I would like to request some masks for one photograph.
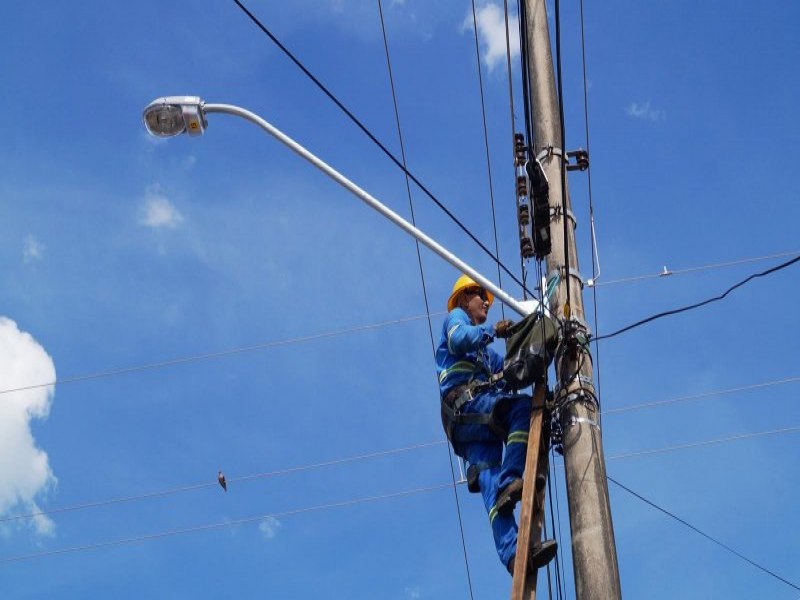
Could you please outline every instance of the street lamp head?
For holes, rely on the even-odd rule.
[[[204,102],[197,96],[172,96],[159,98],[149,104],[145,109],[143,115],[143,122],[149,133],[157,137],[171,137],[186,132],[191,136],[198,136],[203,133],[207,124],[203,109]]]

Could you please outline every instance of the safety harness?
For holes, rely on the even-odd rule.
[[[503,424],[505,416],[510,409],[513,397],[504,396],[499,399],[490,413],[463,413],[462,409],[469,402],[488,390],[502,383],[505,389],[516,391],[534,383],[543,377],[554,355],[558,339],[558,325],[550,318],[535,312],[511,327],[511,337],[507,341],[507,350],[503,370],[495,374],[487,373],[488,381],[471,380],[465,384],[457,385],[441,398],[441,414],[444,430],[456,453],[462,455],[454,438],[455,427],[461,425],[486,425],[500,440],[505,439],[508,433]],[[479,492],[478,477],[480,472],[498,465],[486,463],[471,464],[466,473],[469,492]],[[463,443],[471,440],[459,439]]]

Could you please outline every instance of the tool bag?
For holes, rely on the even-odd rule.
[[[515,324],[509,329],[510,335],[506,342],[506,353],[503,372],[506,389],[519,390],[530,386],[544,379],[547,370],[554,356],[558,343],[558,326],[555,320],[539,312],[535,312]]]

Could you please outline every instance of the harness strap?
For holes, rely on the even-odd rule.
[[[500,461],[486,462],[485,461],[469,465],[467,472],[467,485],[469,493],[480,493],[479,476],[480,472],[500,466]]]

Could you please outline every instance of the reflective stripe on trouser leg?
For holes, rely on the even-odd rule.
[[[504,425],[509,433],[506,440],[506,447],[498,483],[498,489],[504,489],[512,480],[522,478],[524,472],[531,413],[531,397],[527,395],[512,395],[511,408],[504,417]]]
[[[481,471],[478,476],[481,494],[488,514],[497,553],[503,565],[507,566],[508,562],[516,551],[517,526],[513,516],[503,517],[497,515],[495,505],[498,491],[497,484],[500,469],[498,465]],[[502,442],[498,440],[494,442],[476,442],[463,444],[466,459],[470,464],[487,463],[499,463],[502,453]]]

